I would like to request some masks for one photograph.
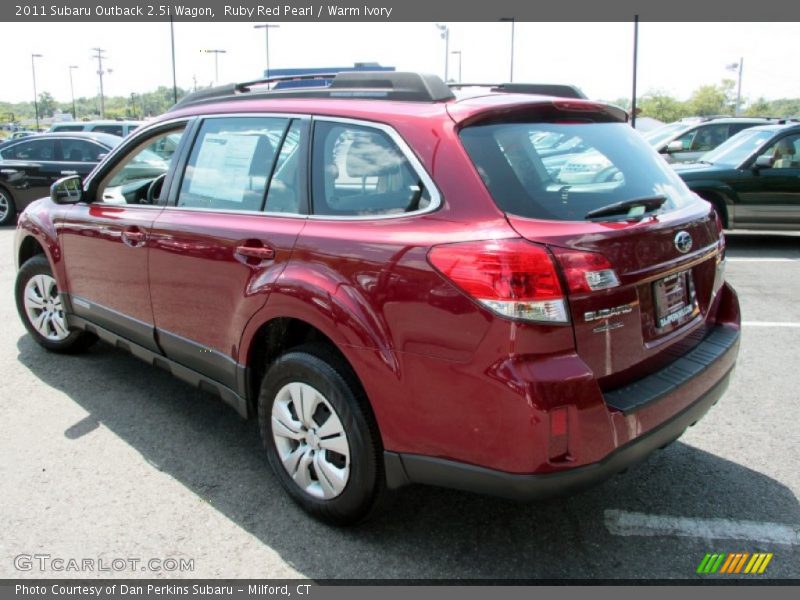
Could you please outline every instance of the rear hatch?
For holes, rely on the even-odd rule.
[[[506,213],[510,225],[526,240],[548,248],[560,270],[578,355],[590,366],[604,389],[613,389],[673,360],[696,345],[707,332],[709,311],[721,282],[721,232],[711,207],[689,191],[679,177],[615,111],[601,105],[576,101],[553,101],[481,120],[473,118],[460,132],[461,140],[497,205]],[[572,142],[561,156],[536,145],[548,135],[558,134]],[[580,277],[579,285],[573,285],[574,276]]]

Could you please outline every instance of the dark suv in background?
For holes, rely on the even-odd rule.
[[[645,138],[669,163],[693,162],[699,158],[705,153],[712,150],[736,134],[748,128],[769,123],[772,119],[757,117],[689,117],[643,134]]]
[[[226,86],[192,94],[163,116],[125,139],[87,178],[69,177],[53,185],[51,197],[32,203],[20,217],[15,245],[17,309],[31,337],[57,353],[83,350],[100,338],[219,396],[244,416],[257,417],[266,453],[278,480],[298,503],[314,515],[335,523],[351,523],[367,516],[387,489],[421,482],[526,500],[575,491],[619,472],[669,443],[701,418],[726,390],[738,353],[740,316],[736,294],[724,279],[725,245],[716,211],[696,196],[629,125],[624,110],[580,98],[514,93],[503,87],[464,87],[457,98],[438,78],[410,73],[353,73],[336,76],[329,88],[270,90],[276,80]],[[566,183],[542,158],[551,136],[572,138],[617,169],[609,180]],[[162,146],[167,137],[178,142],[164,169],[142,170],[140,156]]]
[[[675,166],[676,171],[691,189],[713,204],[719,212],[725,226],[731,229],[800,230],[800,122],[791,120],[744,130],[714,150],[701,156],[696,163]]]

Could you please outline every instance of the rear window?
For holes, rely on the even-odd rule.
[[[584,220],[588,212],[614,203],[646,198],[661,197],[666,199],[660,211],[667,211],[684,206],[694,201],[694,197],[679,177],[628,124],[618,123],[495,123],[468,127],[460,132],[462,142],[497,205],[505,212],[523,217],[554,220]],[[550,133],[561,134],[570,144],[561,144],[562,150],[545,149],[537,142]]]

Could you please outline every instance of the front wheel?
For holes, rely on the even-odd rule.
[[[366,400],[350,373],[325,348],[301,349],[284,354],[272,364],[262,382],[258,410],[261,435],[272,468],[279,481],[295,502],[312,515],[332,524],[343,525],[357,522],[369,515],[385,488],[381,450],[377,431],[365,404]]]
[[[17,309],[25,327],[37,343],[49,350],[59,352],[76,352],[84,350],[96,341],[96,336],[85,332],[69,330],[62,301],[57,284],[46,256],[39,254],[26,261],[19,270],[16,281],[15,294]]]

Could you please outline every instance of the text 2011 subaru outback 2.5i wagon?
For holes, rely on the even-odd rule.
[[[616,473],[677,438],[708,411],[726,389],[738,352],[740,315],[736,294],[724,280],[725,248],[719,221],[708,203],[696,197],[629,125],[622,110],[582,99],[517,93],[510,87],[463,89],[458,98],[436,77],[399,73],[341,75],[327,88],[270,91],[253,82],[197,93],[125,140],[83,181],[67,177],[21,215],[17,233],[17,306],[29,333],[44,347],[61,352],[84,349],[99,337],[222,397],[243,415],[257,417],[268,457],[279,481],[299,504],[315,515],[340,524],[364,518],[386,490],[410,483],[426,483],[528,500],[578,489]],[[566,183],[542,164],[536,143],[550,132],[579,137],[614,168],[598,182]],[[178,141],[174,154],[160,161],[141,160],[168,136]]]

